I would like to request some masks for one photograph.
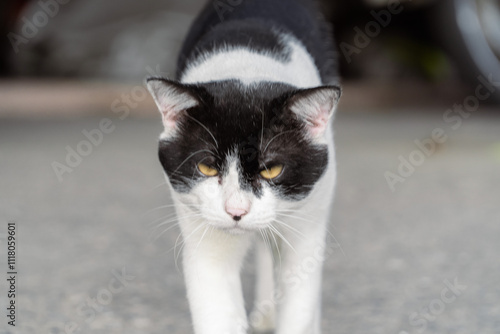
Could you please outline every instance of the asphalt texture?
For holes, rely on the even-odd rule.
[[[329,227],[337,242],[329,241],[330,252],[325,262],[323,293],[323,333],[335,334],[500,333],[500,115],[497,110],[479,113],[447,123],[443,118],[446,109],[422,110],[416,109],[379,112],[339,112],[335,120],[338,172],[338,184]],[[8,282],[3,278],[0,283],[0,333],[122,333],[158,333],[179,334],[192,333],[180,262],[176,258],[180,245],[178,228],[155,228],[163,220],[171,218],[170,198],[156,153],[158,135],[161,129],[160,117],[141,119],[108,117],[111,121],[101,121],[107,116],[90,118],[28,121],[1,119],[0,124],[0,269],[7,278],[7,242],[8,222],[15,223],[16,240],[15,277],[15,327],[8,325]],[[253,264],[251,255],[242,274],[249,309],[251,305]],[[434,130],[442,143],[427,146],[427,153],[414,142],[426,143]],[[65,160],[69,151],[78,149],[85,154],[81,159]],[[399,175],[392,191],[386,178],[387,171]],[[94,144],[89,145],[83,129],[95,134]],[[100,138],[94,130],[101,126],[105,131]]]

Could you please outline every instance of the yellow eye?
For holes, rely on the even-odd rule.
[[[280,175],[280,174],[283,169],[283,165],[276,165],[269,168],[265,169],[260,172],[260,174],[263,178],[268,179],[273,179]]]
[[[210,167],[209,166],[202,163],[199,163],[198,166],[199,171],[206,176],[210,176],[209,177],[218,175],[218,173],[217,169]]]

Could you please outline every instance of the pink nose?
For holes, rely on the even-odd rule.
[[[234,207],[226,205],[225,209],[228,214],[234,219],[232,220],[238,221],[245,215],[248,213],[248,210],[244,208],[236,207]]]

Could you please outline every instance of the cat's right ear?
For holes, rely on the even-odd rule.
[[[159,110],[162,115],[162,119],[166,134],[172,134],[176,129],[178,125],[178,121],[186,110],[200,104],[199,100],[192,94],[188,88],[177,82],[162,78],[153,78],[155,77],[146,79],[147,88],[154,99]]]

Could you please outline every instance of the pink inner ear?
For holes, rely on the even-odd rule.
[[[318,136],[322,134],[325,130],[328,122],[328,115],[329,111],[324,108],[320,108],[317,115],[313,120],[312,118],[312,126],[310,126],[310,130],[312,135],[314,136]]]
[[[179,117],[179,113],[176,109],[175,105],[171,106],[165,107],[162,108],[162,121],[164,125],[165,129],[166,128],[172,129],[176,127],[176,124]]]
[[[175,121],[168,117],[166,112],[163,112],[163,118],[162,116],[163,123],[165,128],[175,128],[176,124]]]

